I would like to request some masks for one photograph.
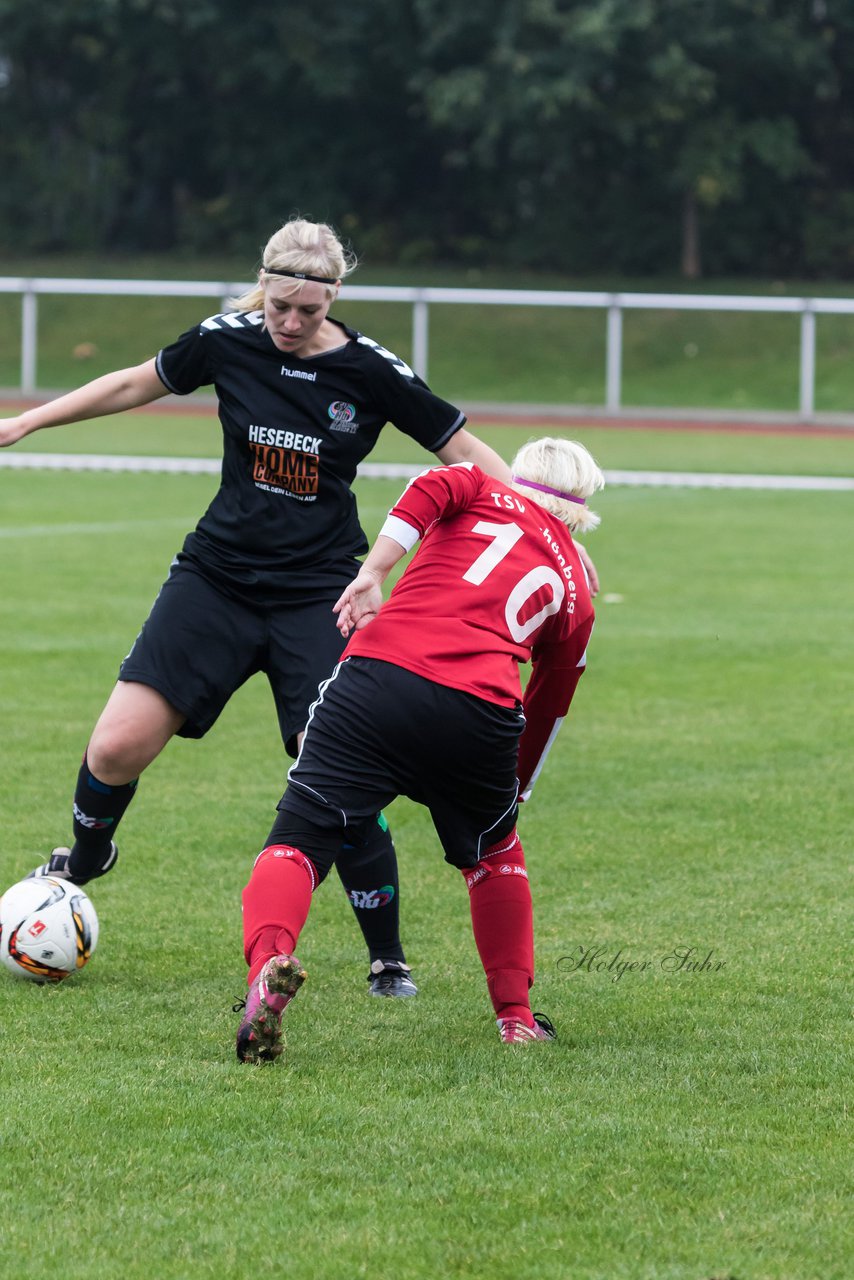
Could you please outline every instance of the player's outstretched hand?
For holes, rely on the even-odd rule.
[[[368,625],[377,614],[383,602],[382,591],[378,578],[369,570],[362,568],[357,576],[346,588],[333,607],[333,612],[338,613],[337,626],[342,635],[347,637],[353,629],[359,630]]]
[[[0,418],[0,447],[12,445],[25,436],[27,432],[23,420],[23,415],[12,417]]]

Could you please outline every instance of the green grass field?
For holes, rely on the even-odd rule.
[[[853,578],[840,567],[840,548],[850,544],[854,494],[608,488],[597,500],[603,526],[588,541],[604,581],[588,671],[521,826],[534,890],[538,964],[535,1004],[558,1024],[559,1043],[514,1051],[498,1044],[473,943],[462,877],[443,864],[425,812],[400,799],[388,811],[401,859],[404,940],[422,992],[411,1002],[369,1001],[358,931],[336,882],[319,891],[299,951],[311,979],[288,1013],[288,1056],[274,1068],[249,1068],[234,1061],[235,1001],[243,989],[239,897],[281,791],[285,767],[268,689],[259,678],[241,689],[206,740],[174,742],[147,773],[122,827],[119,870],[92,888],[103,934],[91,966],[56,990],[0,980],[3,1175],[0,1179],[0,1275],[51,1267],[69,1280],[95,1276],[179,1280],[279,1273],[291,1280],[724,1280],[846,1280],[850,1275],[850,826]],[[0,471],[0,809],[4,822],[0,883],[10,884],[70,834],[70,795],[84,741],[182,537],[213,494],[214,477]],[[853,475],[854,439],[589,430],[583,436],[605,466]],[[48,447],[144,452],[215,453],[217,439],[203,420],[138,415],[127,438],[111,423],[56,432]],[[362,480],[357,489],[365,527],[376,531],[400,484]],[[502,452],[532,432],[494,428]],[[403,456],[402,440],[388,440],[388,457]]]

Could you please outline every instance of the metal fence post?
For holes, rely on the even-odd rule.
[[[800,326],[800,363],[799,410],[801,418],[806,420],[813,418],[815,406],[815,362],[816,340],[816,317],[809,300],[804,300]]]
[[[427,299],[421,297],[417,297],[413,304],[412,348],[413,352],[413,367],[416,374],[426,382],[428,370],[429,315]]]
[[[32,395],[36,390],[37,366],[37,337],[38,303],[37,294],[30,283],[25,286],[22,296],[21,361],[21,394]]]
[[[619,410],[621,404],[622,328],[622,309],[616,296],[609,305],[607,312],[606,379],[606,408],[614,413]]]

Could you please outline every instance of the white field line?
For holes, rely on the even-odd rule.
[[[831,490],[854,491],[854,477],[836,477],[744,474],[606,470],[604,474],[607,484],[629,486],[730,489],[825,491]]]
[[[818,491],[854,491],[854,477],[838,477],[647,471],[605,470],[607,484],[621,486]],[[0,451],[0,467],[53,470],[203,474],[219,474],[221,467],[221,459],[194,458],[10,452]],[[418,464],[364,462],[357,471],[361,478],[409,479],[426,469]]]
[[[195,526],[198,516],[169,517],[107,522],[85,522],[12,526],[0,526],[0,540],[20,538],[68,536],[72,537],[85,535],[122,534],[153,527],[175,527],[187,530]]]
[[[219,474],[221,468],[221,459],[116,455],[8,452],[0,451],[0,467],[20,469],[121,472],[134,472]]]

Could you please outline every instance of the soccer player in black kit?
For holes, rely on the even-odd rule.
[[[56,848],[37,873],[68,878],[81,885],[111,870],[117,858],[115,832],[143,773],[174,734],[197,739],[209,731],[232,694],[254,673],[264,671],[273,691],[282,740],[294,756],[319,684],[332,672],[344,645],[331,607],[358,570],[357,558],[368,550],[351,487],[358,465],[372,449],[384,425],[390,421],[445,463],[470,461],[501,480],[509,477],[508,467],[496,453],[464,428],[464,414],[432,393],[403,361],[374,341],[328,316],[342,280],[356,265],[330,227],[295,218],[280,228],[266,244],[257,285],[226,312],[204,320],[143,364],[105,375],[47,404],[0,421],[0,445],[10,445],[36,430],[119,412],[212,384],[217,394],[224,444],[221,484],[217,494],[178,554],[87,744],[74,795],[72,845]],[[344,885],[370,949],[370,993],[397,996],[416,994],[399,937],[398,878],[394,847],[382,813],[349,836],[359,855],[349,858]]]

